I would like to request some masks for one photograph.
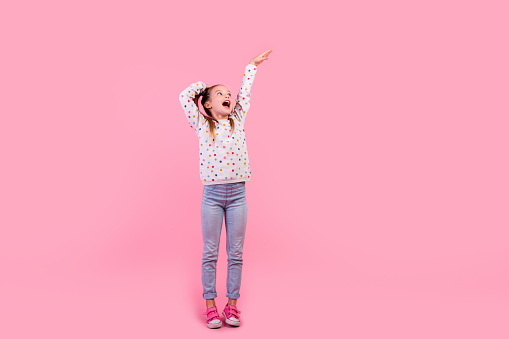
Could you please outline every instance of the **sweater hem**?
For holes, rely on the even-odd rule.
[[[250,181],[250,178],[242,178],[238,179],[217,181],[208,182],[202,181],[203,185],[210,185],[221,184],[232,183],[246,181]]]

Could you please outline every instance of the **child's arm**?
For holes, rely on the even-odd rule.
[[[197,95],[204,91],[207,86],[204,82],[199,81],[192,84],[180,93],[179,97],[179,101],[183,109],[187,119],[190,125],[190,127],[194,129],[196,134],[198,135],[201,126],[204,119],[199,111],[198,107],[194,101]]]
[[[263,53],[252,59],[245,69],[241,87],[236,101],[236,105],[234,109],[234,113],[243,124],[247,115],[250,106],[251,90],[252,85],[257,71],[257,66],[263,62],[263,61],[268,59],[268,55],[272,52],[272,50],[268,50]]]
[[[251,90],[252,84],[254,80],[257,69],[257,67],[250,63],[245,68],[244,74],[240,90],[237,96],[236,105],[233,112],[243,124],[250,106]]]

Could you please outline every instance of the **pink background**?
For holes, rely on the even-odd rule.
[[[509,279],[508,48],[507,6],[504,1],[316,1],[309,2],[167,1],[18,1],[0,5],[1,46],[0,81],[1,141],[0,338],[174,338],[241,335],[245,338],[280,335],[352,338],[508,338]],[[203,186],[199,179],[198,146],[178,101],[178,93],[195,81],[226,84],[236,96],[245,65],[254,57],[272,47],[274,53],[260,66],[252,90],[252,104],[246,126],[253,180],[246,184],[249,210],[240,303],[244,324],[237,329],[226,326],[213,332],[205,327],[200,270],[202,249],[200,206]],[[226,302],[226,258],[224,229],[217,276],[218,305],[221,310]]]

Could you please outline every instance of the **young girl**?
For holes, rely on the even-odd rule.
[[[191,127],[197,134],[199,141],[200,178],[204,186],[201,208],[202,233],[204,246],[201,271],[203,290],[203,296],[206,301],[206,323],[209,328],[218,328],[223,326],[215,304],[216,290],[216,268],[221,230],[224,216],[227,239],[226,246],[228,257],[227,284],[227,293],[228,301],[222,313],[227,324],[234,326],[240,326],[239,311],[236,306],[240,288],[243,261],[242,257],[247,218],[247,209],[245,181],[250,181],[251,173],[245,136],[244,125],[247,113],[250,106],[250,91],[257,70],[257,66],[267,59],[272,50],[267,51],[253,58],[246,67],[240,91],[234,104],[230,90],[226,86],[220,85],[209,86],[200,81],[194,83],[180,93],[179,100]],[[199,95],[206,114],[200,112],[198,106]]]

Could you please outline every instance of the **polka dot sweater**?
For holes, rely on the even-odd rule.
[[[206,89],[206,84],[200,81],[193,83],[180,93],[179,100],[189,123],[198,136],[199,148],[200,178],[204,185],[209,185],[249,181],[251,177],[244,126],[245,121],[250,105],[250,93],[257,69],[254,65],[248,64],[245,69],[240,91],[237,97],[234,110],[230,115],[236,125],[232,134],[229,119],[218,120],[213,131],[213,140],[210,139],[209,124],[199,111],[193,100],[197,96]]]

